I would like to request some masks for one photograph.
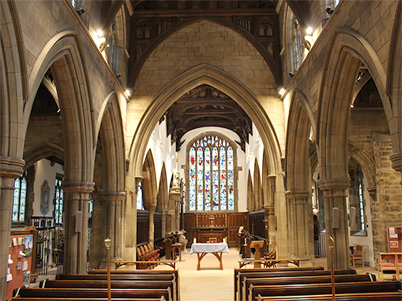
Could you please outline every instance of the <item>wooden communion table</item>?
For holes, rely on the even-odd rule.
[[[201,261],[205,256],[206,254],[211,253],[217,258],[220,264],[220,269],[223,270],[222,255],[222,253],[229,253],[227,243],[193,243],[191,247],[191,251],[190,254],[197,253],[198,262],[197,266],[197,270],[200,270],[200,265]]]

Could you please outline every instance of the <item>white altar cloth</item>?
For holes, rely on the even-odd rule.
[[[191,250],[190,254],[197,253],[229,253],[228,247],[227,243],[193,243],[191,247]]]

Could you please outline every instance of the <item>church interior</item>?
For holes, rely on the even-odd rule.
[[[326,269],[355,269],[354,255],[358,255],[362,265],[380,271],[383,253],[402,253],[402,2],[397,0],[98,0],[0,0],[0,236],[0,300],[7,300],[9,287],[22,273],[29,284],[35,274],[44,275],[52,268],[67,274],[84,274],[93,269],[104,269],[109,261],[128,261],[151,260],[142,253],[145,246],[158,251],[157,260],[171,260],[177,243],[184,255],[197,243],[224,243],[242,259],[255,256],[257,249],[249,245],[261,241],[261,258],[274,248],[275,259],[300,260],[300,266],[315,266],[321,259]],[[23,246],[24,255],[13,257],[12,250]]]

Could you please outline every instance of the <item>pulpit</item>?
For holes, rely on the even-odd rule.
[[[255,250],[254,259],[257,260],[261,260],[261,251],[260,251],[264,246],[264,241],[252,241],[250,245],[250,248],[254,248]],[[261,263],[259,262],[255,262],[254,264],[254,268],[261,268]]]

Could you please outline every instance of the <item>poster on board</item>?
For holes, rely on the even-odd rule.
[[[396,226],[392,227],[387,227],[387,232],[388,248],[388,252],[402,252],[402,227]]]

